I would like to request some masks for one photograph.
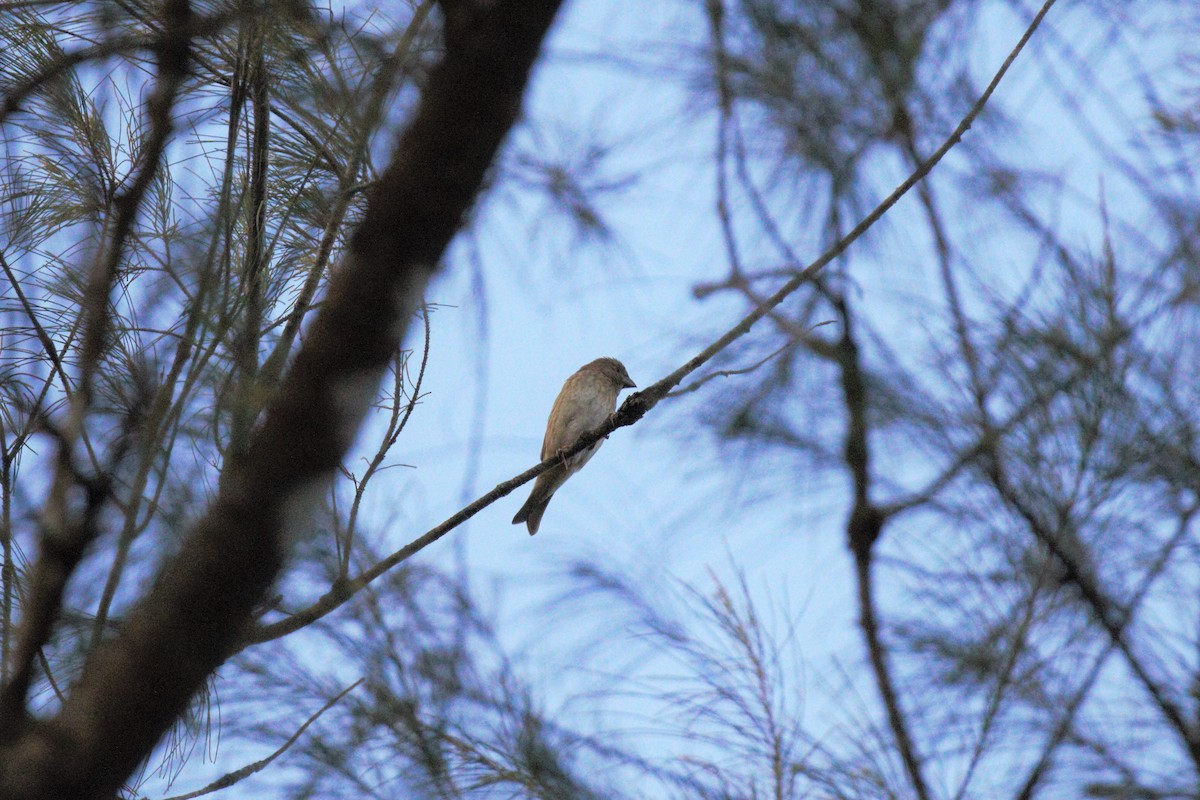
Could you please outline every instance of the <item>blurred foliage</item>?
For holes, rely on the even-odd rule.
[[[933,797],[1195,797],[1200,795],[1200,681],[1195,524],[1200,487],[1200,211],[1193,172],[1198,145],[1196,10],[1186,2],[1060,0],[1005,97],[997,97],[959,148],[871,232],[868,246],[840,258],[717,360],[718,368],[760,367],[690,397],[697,418],[763,501],[789,513],[808,503],[798,484],[821,482],[844,505],[850,446],[870,444],[869,495],[887,517],[872,565],[883,632],[865,647],[883,647]],[[790,604],[771,615],[747,578],[645,587],[596,564],[578,565],[560,619],[621,618],[566,674],[539,683],[537,665],[510,651],[464,576],[407,564],[386,574],[338,612],[289,637],[245,650],[223,670],[129,792],[181,782],[221,739],[283,754],[274,782],[289,797],[912,798],[889,716],[865,668],[806,682]],[[117,464],[106,536],[86,558],[34,688],[40,714],[51,713],[91,648],[108,636],[215,488],[221,465],[280,377],[438,47],[438,16],[430,2],[397,4],[402,14],[339,15],[293,2],[205,2],[196,11],[224,23],[202,39],[176,115],[176,138],[150,190],[120,270],[81,459],[100,471],[123,435],[136,444]],[[713,223],[724,229],[729,278],[696,286],[697,303],[720,294],[752,309],[928,155],[980,95],[993,49],[1017,37],[1033,12],[1016,0],[686,0],[696,40],[629,66],[680,75],[700,115],[716,122]],[[6,664],[53,450],[49,427],[74,392],[83,286],[147,136],[140,108],[150,56],[143,46],[60,73],[4,120],[5,167],[0,173],[0,492],[3,502],[3,645]],[[568,221],[574,247],[620,241],[604,209],[638,181],[599,130],[568,130],[529,119],[496,169],[485,203],[511,203]],[[348,472],[297,543],[294,567],[263,619],[282,619],[384,555],[357,510],[422,396],[426,357],[405,350],[377,400],[386,429],[373,431],[374,465],[365,475]],[[157,3],[14,3],[0,9],[0,83],[8,90],[84,44],[153,35]],[[788,554],[815,536],[845,537],[841,512],[810,531],[754,531]],[[1083,186],[1069,159],[1037,152],[1049,126],[1104,180]],[[867,442],[848,442],[848,371],[864,386]],[[253,223],[256,178],[263,178],[263,226]],[[804,717],[815,690],[831,719]],[[636,670],[604,672],[635,652]],[[557,692],[595,712],[570,714]]]

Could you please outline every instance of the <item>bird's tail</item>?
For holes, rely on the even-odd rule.
[[[541,499],[538,492],[533,492],[512,520],[512,524],[526,523],[530,536],[536,534],[542,517],[548,505],[549,498]]]
[[[513,524],[526,522],[530,535],[535,535],[539,527],[541,519],[551,498],[569,475],[561,465],[556,465],[537,478],[529,497],[513,519]]]

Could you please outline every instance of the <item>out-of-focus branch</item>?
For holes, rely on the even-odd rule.
[[[732,121],[733,95],[728,78],[728,53],[726,48],[724,23],[725,13],[723,0],[707,0],[706,7],[713,58],[713,72],[716,76],[717,104],[718,111],[716,153],[716,210],[731,271],[734,276],[741,276],[743,270],[729,204],[728,171],[729,136]]]
[[[1069,392],[1082,381],[1086,379],[1094,363],[1088,359],[1058,381],[1036,386],[1029,397],[1021,405],[1002,420],[992,420],[990,413],[984,418],[985,423],[972,444],[960,448],[954,458],[945,465],[941,471],[921,488],[880,506],[882,513],[888,518],[922,507],[931,502],[966,470],[989,457],[1000,440],[1035,413],[1045,408],[1051,401]]]
[[[1054,755],[1073,729],[1077,714],[1097,681],[1108,658],[1118,647],[1124,633],[1151,588],[1166,567],[1172,556],[1190,532],[1191,522],[1199,509],[1193,507],[1183,511],[1176,532],[1163,548],[1158,557],[1148,570],[1130,601],[1120,612],[1120,616],[1116,623],[1116,635],[1096,658],[1092,667],[1064,707],[1059,721],[1044,745],[1040,756],[1016,795],[1017,800],[1031,800],[1038,786],[1052,766]]]
[[[1200,733],[1187,719],[1182,709],[1169,696],[1166,689],[1155,680],[1135,651],[1127,635],[1126,612],[1103,592],[1094,573],[1071,552],[1062,539],[1020,495],[1007,476],[998,442],[993,446],[989,476],[999,497],[1022,518],[1035,538],[1062,568],[1065,581],[1076,588],[1093,613],[1094,617],[1123,656],[1133,675],[1146,691],[1169,726],[1175,731],[1191,758],[1196,769],[1200,772]]]
[[[953,267],[953,250],[931,186],[927,181],[917,188],[917,194],[933,237],[941,281],[959,350],[966,367],[973,399],[981,419],[987,420],[989,416],[987,404],[987,388],[983,375],[979,354],[971,336],[971,329]],[[920,159],[914,133],[910,127],[903,127],[900,132],[905,153],[912,164],[919,163]],[[906,112],[903,118],[909,118]]]
[[[867,418],[868,398],[850,312],[844,298],[836,297],[833,301],[841,317],[843,331],[839,345],[839,368],[846,415],[844,458],[853,486],[853,503],[847,524],[847,542],[855,560],[861,626],[877,686],[907,775],[917,797],[926,800],[930,797],[919,755],[896,691],[877,618],[873,586],[872,565],[875,545],[880,537],[886,518],[870,498],[871,480],[869,429]]]
[[[61,438],[61,433],[50,431],[59,437],[56,471],[66,476],[71,486],[82,493],[83,508],[73,511],[69,519],[64,513],[65,527],[43,535],[39,557],[33,569],[24,605],[13,661],[12,673],[0,693],[0,748],[8,738],[20,735],[26,720],[25,700],[34,676],[35,665],[40,663],[52,685],[54,681],[42,652],[60,612],[66,584],[82,557],[86,546],[98,535],[100,514],[112,497],[112,477],[128,449],[137,415],[133,413],[113,450],[111,463],[95,476],[84,473],[75,462],[71,450]]]
[[[0,795],[28,798],[110,797],[185,709],[191,697],[230,655],[249,624],[255,607],[279,572],[287,546],[284,535],[310,519],[370,407],[380,381],[447,246],[476,197],[498,149],[518,115],[528,75],[561,0],[497,0],[447,22],[445,57],[431,72],[413,121],[401,137],[394,158],[369,197],[366,212],[290,370],[251,437],[244,456],[226,462],[215,499],[113,640],[98,648],[56,717],[30,725],[20,738],[0,750]]]
[[[114,213],[107,242],[100,249],[85,286],[81,307],[80,375],[62,427],[53,429],[57,439],[58,459],[42,517],[41,551],[31,574],[28,600],[24,607],[12,676],[0,695],[0,724],[5,736],[15,736],[21,728],[25,700],[38,654],[50,635],[69,578],[97,532],[100,511],[109,498],[111,474],[102,474],[93,478],[83,474],[75,463],[74,452],[91,404],[93,379],[102,359],[109,319],[109,297],[143,198],[158,169],[172,128],[171,115],[180,86],[186,75],[191,42],[178,31],[187,28],[191,13],[188,0],[170,0],[164,10],[164,27],[176,32],[157,46],[158,78],[145,106],[150,131],[126,190],[113,199]],[[75,488],[82,490],[86,500],[81,511],[72,508],[69,495]],[[122,457],[129,438],[124,435],[113,460],[113,467]]]

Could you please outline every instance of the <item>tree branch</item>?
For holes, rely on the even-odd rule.
[[[330,699],[301,725],[290,738],[268,756],[226,774],[200,789],[180,795],[169,797],[164,800],[190,800],[225,789],[264,769],[290,748],[311,725],[338,702],[366,680],[361,678]]]
[[[853,484],[853,504],[847,524],[847,542],[855,561],[861,626],[875,679],[900,756],[916,796],[922,800],[931,797],[923,775],[922,763],[896,691],[876,613],[872,569],[874,549],[887,519],[870,498],[871,479],[869,430],[867,420],[868,399],[850,313],[844,298],[837,297],[832,300],[841,317],[843,330],[839,348],[839,367],[847,419],[844,443],[844,459]]]
[[[1022,518],[1035,538],[1063,568],[1065,581],[1074,586],[1116,648],[1123,656],[1132,673],[1149,695],[1167,723],[1176,733],[1192,760],[1194,766],[1200,773],[1200,733],[1188,720],[1182,708],[1169,695],[1166,688],[1156,681],[1135,651],[1128,635],[1126,612],[1103,592],[1094,573],[1063,544],[1059,531],[1046,524],[1019,494],[1007,478],[998,444],[994,442],[992,450],[992,466],[988,474],[999,497]]]
[[[1071,697],[1063,706],[1063,713],[1044,745],[1040,756],[1016,795],[1017,800],[1031,800],[1040,782],[1050,771],[1055,753],[1071,732],[1076,716],[1098,679],[1109,655],[1117,649],[1124,632],[1132,622],[1138,609],[1176,550],[1188,535],[1191,521],[1199,509],[1192,507],[1183,512],[1176,532],[1165,545],[1156,560],[1147,571],[1129,602],[1121,609],[1119,618],[1116,622],[1116,634],[1094,661],[1092,666]]]

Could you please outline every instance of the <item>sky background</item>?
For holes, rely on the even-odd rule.
[[[576,152],[589,140],[611,148],[599,179],[637,179],[599,200],[613,236],[581,245],[568,220],[537,194],[507,187],[487,200],[468,236],[459,237],[427,299],[435,305],[424,399],[392,454],[393,468],[364,499],[363,520],[381,549],[396,550],[495,485],[536,464],[547,415],[563,381],[580,366],[599,356],[619,357],[642,388],[660,379],[739,319],[744,303],[720,296],[696,301],[692,288],[727,276],[728,265],[714,211],[713,118],[692,96],[688,63],[707,38],[697,3],[576,0],[567,3],[536,73],[526,106],[540,133],[519,129],[509,146],[551,156]],[[848,681],[871,706],[875,690],[863,673],[851,560],[842,539],[848,500],[843,483],[771,456],[736,460],[696,418],[735,378],[722,378],[683,399],[663,401],[641,424],[616,431],[593,460],[555,495],[536,538],[509,522],[529,491],[523,486],[417,556],[420,561],[466,572],[506,644],[551,709],[603,672],[627,672],[644,645],[617,610],[584,599],[576,608],[565,596],[578,588],[567,573],[577,561],[596,562],[658,598],[743,577],[753,596],[798,654],[796,694],[813,733],[836,720],[831,712],[856,700],[841,693]],[[922,340],[941,312],[918,313],[909,300],[937,294],[923,228],[903,224],[915,214],[915,196],[901,202],[869,241],[850,250],[858,274],[878,277],[862,287],[864,305],[877,318],[894,319],[892,347],[914,358],[903,337]],[[992,101],[1023,126],[1011,145],[1080,192],[1079,210],[1094,203],[1105,171],[1094,149],[1062,117],[1094,110],[1065,110],[1030,59],[1022,58]],[[1072,6],[1064,2],[1049,23],[1093,64],[1101,90],[1086,101],[1099,113],[1145,114],[1128,65],[1107,58],[1102,33],[1072,27]],[[998,2],[973,21],[972,73],[984,85],[1020,34],[1025,22]],[[1013,288],[1030,258],[1029,241],[996,238],[990,219],[974,219],[978,243],[999,275],[1011,274]],[[918,517],[899,521],[888,537],[916,547],[933,546],[944,531],[924,530]],[[188,771],[190,788],[245,761],[243,751],[226,746],[208,768]],[[1094,237],[1095,221],[1062,202],[1063,228]],[[277,778],[270,768],[226,796],[265,796]],[[899,166],[882,163],[877,170],[880,199],[905,176]],[[802,257],[818,256],[813,233],[796,220],[793,240]],[[1104,192],[1114,208],[1131,201],[1118,176],[1104,175]],[[614,730],[634,727],[628,705],[608,705]],[[955,217],[971,215],[967,189],[944,200]],[[877,455],[894,466],[912,455],[883,446]],[[600,631],[609,646],[579,653],[572,642],[590,642]],[[1147,64],[1173,57],[1174,47],[1145,53]],[[564,711],[590,717],[597,708],[570,706]],[[747,256],[769,264],[767,245]],[[406,345],[419,347],[419,325],[414,325]],[[955,153],[938,170],[953,177]],[[842,424],[814,413],[813,424]],[[913,476],[928,468],[913,458]],[[981,123],[964,142],[987,130]]]

